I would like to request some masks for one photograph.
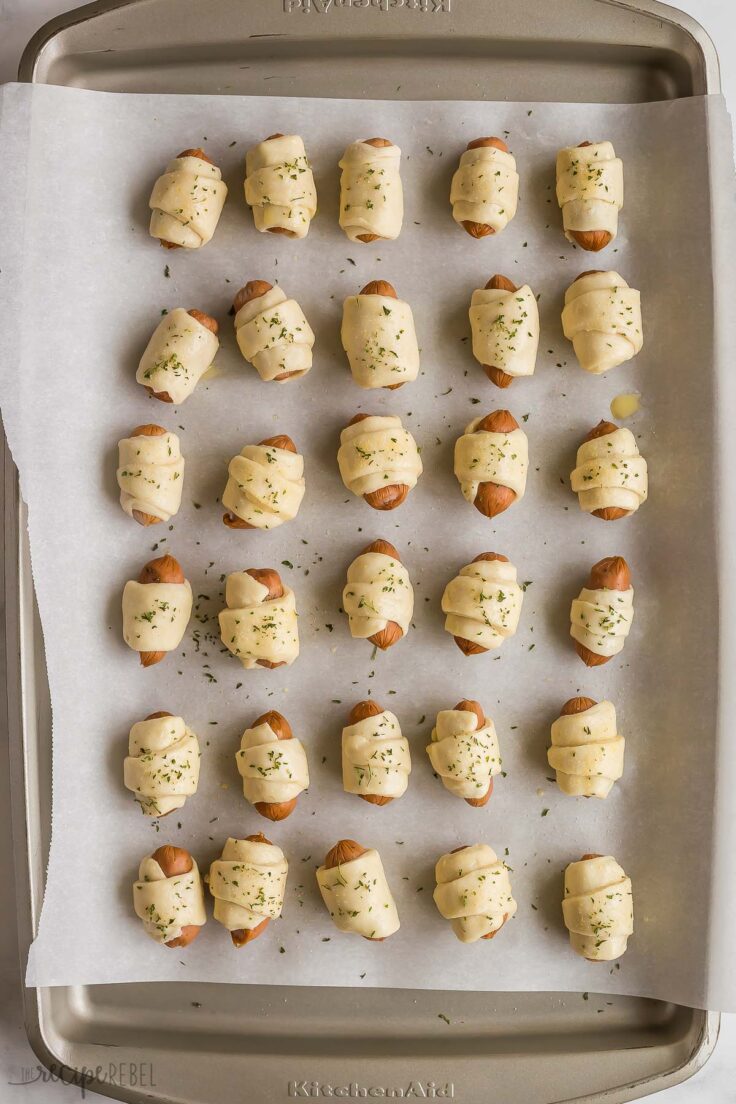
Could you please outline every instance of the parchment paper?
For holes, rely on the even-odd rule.
[[[54,717],[53,835],[45,903],[26,978],[33,985],[176,979],[291,984],[486,989],[591,990],[645,995],[696,1005],[736,1006],[731,944],[734,827],[718,777],[733,766],[733,749],[717,733],[718,630],[733,595],[717,593],[714,311],[710,220],[723,250],[732,193],[728,121],[720,99],[628,106],[349,101],[112,95],[56,88],[8,86],[2,93],[0,135],[6,163],[0,313],[3,417],[29,511],[33,568],[45,639]],[[187,951],[168,951],[146,938],[130,904],[139,858],[166,841],[190,848],[204,872],[227,838],[261,830],[282,846],[291,862],[283,918],[246,951],[238,952],[214,920]],[[610,526],[581,513],[567,483],[577,444],[617,392],[642,391],[642,410],[631,423],[650,468],[651,498],[634,518]],[[413,306],[422,352],[421,379],[397,392],[362,392],[353,383],[338,339],[342,299],[373,278],[388,278]],[[248,672],[223,651],[216,633],[225,572],[274,565],[297,593],[302,653],[292,668]],[[581,270],[613,267],[642,292],[646,344],[635,361],[597,379],[579,369],[558,321],[564,289]],[[635,931],[625,958],[610,966],[588,964],[570,952],[560,910],[563,867],[589,851],[615,854],[634,881]],[[252,277],[277,281],[301,303],[317,336],[313,371],[285,388],[263,384],[238,353],[227,312],[236,289]],[[344,491],[335,460],[339,431],[358,410],[399,413],[421,444],[425,473],[404,507],[382,516]],[[278,432],[290,433],[306,457],[307,494],[297,520],[270,533],[230,532],[219,520],[228,461],[244,444]],[[585,138],[609,137],[625,164],[626,200],[616,245],[594,258],[566,244],[554,195],[555,151]],[[527,586],[519,633],[494,655],[466,660],[442,629],[441,590],[458,568],[486,549],[508,554]],[[143,817],[121,781],[129,725],[161,708],[182,714],[199,735],[203,750],[200,792],[160,824]],[[315,168],[320,209],[306,242],[256,234],[241,193],[245,148],[277,130],[302,133]],[[627,744],[625,774],[605,803],[559,793],[545,759],[550,724],[569,695],[613,699]],[[539,294],[543,329],[536,375],[503,393],[492,387],[471,355],[467,311],[471,293],[497,271]],[[508,861],[519,914],[493,942],[461,947],[432,904],[434,862],[442,852],[487,840]],[[530,437],[531,468],[526,498],[492,523],[464,502],[452,471],[453,442],[473,416],[508,405]],[[399,241],[353,246],[337,228],[338,158],[349,140],[384,133],[402,146],[406,215]],[[202,252],[164,251],[146,233],[150,184],[179,149],[202,144],[223,171],[231,191],[215,238]],[[379,946],[335,931],[319,897],[313,870],[342,835],[379,847],[401,915],[401,932]],[[415,582],[416,622],[407,639],[385,655],[350,637],[339,603],[347,565],[368,541],[380,536],[395,543]],[[147,671],[121,641],[120,597],[124,582],[163,550],[178,557],[197,595],[195,613],[181,651]],[[307,747],[313,783],[290,820],[271,826],[244,801],[234,757],[243,728],[268,707],[283,711]],[[479,698],[499,730],[505,771],[487,808],[477,811],[450,795],[432,775],[424,750],[436,712],[463,697]],[[368,695],[396,712],[411,743],[414,767],[407,796],[381,810],[341,792],[340,733],[352,703]],[[148,399],[134,378],[138,358],[163,308],[198,306],[222,321],[216,373],[178,410]],[[142,530],[120,511],[115,481],[116,441],[147,420],[179,432],[187,465],[182,509],[170,527]],[[473,242],[450,219],[449,180],[467,140],[490,132],[507,136],[522,178],[519,214],[500,237]],[[569,641],[569,605],[594,561],[613,552],[627,556],[637,589],[634,627],[622,656],[600,669],[586,671]],[[720,158],[720,186],[710,175],[709,150]],[[733,287],[722,266],[719,291]]]

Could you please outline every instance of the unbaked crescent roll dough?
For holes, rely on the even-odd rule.
[[[171,160],[162,175],[155,182],[149,202],[151,210],[150,236],[185,248],[196,249],[206,244],[212,238],[218,223],[228,191],[218,167],[196,156],[182,156]]]
[[[404,794],[408,786],[411,762],[408,740],[402,734],[398,718],[390,710],[384,710],[376,715],[367,717],[342,729],[342,764],[343,786],[346,793],[397,798]]]
[[[415,380],[419,374],[420,357],[412,309],[407,302],[390,296],[362,293],[344,300],[341,341],[348,358],[353,379],[363,389],[390,387]]]
[[[456,577],[447,584],[442,597],[441,607],[446,616],[444,629],[453,636],[489,650],[499,648],[505,640],[517,631],[524,593],[517,581],[517,568],[506,560],[478,560],[462,568]]]
[[[518,501],[524,496],[529,461],[527,436],[520,427],[507,432],[493,432],[476,428],[483,419],[478,417],[467,425],[463,435],[456,440],[454,456],[454,470],[464,496],[469,503],[474,503],[480,483],[489,482],[514,490]]]
[[[587,273],[577,278],[565,292],[565,303],[562,313],[562,326],[565,337],[571,340],[577,358],[582,368],[594,374],[601,374],[633,358],[642,349],[643,337],[640,292],[630,287],[616,271]]]
[[[566,866],[564,880],[564,899],[562,903],[564,922],[570,934],[571,947],[580,955],[593,961],[613,961],[626,952],[628,939],[633,934],[633,901],[631,880],[612,856],[590,856]]]
[[[188,873],[178,874],[167,877],[156,859],[149,855],[140,863],[138,880],[133,884],[133,900],[135,913],[142,921],[147,934],[156,941],[163,944],[180,938],[183,929],[190,926],[202,927],[206,921],[203,886],[198,866],[192,857],[192,868]]]
[[[254,366],[263,381],[286,382],[275,378],[286,373],[291,380],[305,375],[312,367],[312,348],[316,338],[299,304],[293,299],[289,299],[280,287],[274,286],[263,294],[244,303],[237,312],[234,320],[237,342],[243,357]]]
[[[462,943],[469,943],[492,937],[518,910],[512,893],[508,869],[492,848],[485,844],[475,844],[441,856],[435,867],[436,886],[433,896],[440,914],[451,921],[453,932]]]
[[[492,720],[486,716],[484,725],[480,725],[478,716],[471,710],[440,710],[431,735],[431,743],[425,747],[432,767],[450,793],[466,800],[478,800],[487,794],[493,777],[501,772],[501,760],[498,737]]]
[[[219,340],[215,334],[183,308],[176,308],[161,318],[142,355],[136,374],[136,381],[154,392],[168,394],[172,403],[178,404],[184,401],[194,390],[198,382],[211,365],[219,348]]]
[[[633,603],[634,589],[619,590],[604,588],[592,589],[584,587],[571,606],[571,637],[595,654],[611,658],[620,653],[630,630],[634,614]]]
[[[564,232],[567,239],[574,244],[575,238],[572,231],[607,231],[610,235],[610,241],[616,238],[618,223],[618,212],[623,206],[623,162],[616,157],[613,145],[608,141],[564,148],[558,152],[556,166],[556,191],[558,203],[562,210]]]
[[[453,219],[460,224],[467,221],[492,227],[496,233],[503,230],[516,213],[518,200],[519,180],[514,156],[494,146],[487,145],[465,150],[461,156],[458,168],[452,177],[450,197]]]
[[[304,467],[303,455],[272,445],[259,444],[246,446],[231,461],[228,468],[228,480],[222,496],[222,505],[233,515],[257,529],[273,529],[296,517],[305,492]]]
[[[578,496],[580,508],[587,513],[614,508],[634,513],[646,499],[648,494],[647,461],[641,456],[633,433],[627,428],[618,428],[614,431],[584,442],[578,449],[575,469],[571,474],[571,488]]]
[[[136,512],[167,521],[179,511],[182,496],[184,465],[178,436],[170,431],[155,435],[140,434],[118,441],[119,463],[117,474],[121,507],[130,517]]]
[[[612,702],[605,700],[579,712],[562,715],[553,722],[551,729],[552,746],[548,750],[548,763],[555,770],[557,784],[566,795],[606,798],[614,784],[623,774],[625,739],[618,734],[615,708]]]
[[[241,739],[240,749],[236,754],[237,769],[242,778],[244,798],[254,805],[261,803],[280,803],[292,801],[310,785],[306,753],[300,740],[296,738],[280,739],[269,723],[263,723],[251,728],[246,729]]]
[[[346,585],[343,591],[343,607],[348,617],[351,636],[355,638],[366,639],[386,629],[389,622],[394,622],[401,627],[403,635],[407,634],[413,614],[414,594],[408,571],[400,561],[393,557],[380,552],[366,552],[358,556],[348,568]]]
[[[370,416],[343,429],[340,436],[341,442],[337,457],[341,477],[346,488],[358,497],[369,494],[389,485],[405,485],[410,489],[414,487],[423,469],[418,447],[412,434],[404,428],[398,416]]]
[[[227,608],[218,614],[222,641],[231,653],[237,657],[247,670],[260,665],[259,659],[271,664],[291,665],[299,654],[299,644],[294,591],[283,586],[284,594],[278,598],[269,598],[269,589],[244,571],[227,575],[225,595]]]
[[[197,792],[200,767],[200,750],[197,736],[187,725],[182,717],[165,714],[148,718],[132,725],[129,736],[129,753],[124,762],[124,786],[134,793],[143,813],[153,817],[163,816],[183,806],[187,797]]]
[[[381,239],[394,240],[400,235],[403,218],[403,195],[400,171],[401,149],[394,144],[375,146],[365,141],[356,141],[347,147],[339,163],[341,171],[339,224],[351,241],[359,241],[363,235],[374,235]]]
[[[513,377],[529,376],[534,373],[539,339],[539,316],[536,298],[527,284],[514,291],[489,288],[477,289],[473,291],[469,313],[471,327],[473,355],[481,365],[492,366]]]
[[[327,868],[321,865],[316,872],[317,882],[324,902],[336,927],[343,932],[357,934],[369,939],[381,940],[396,932],[400,926],[398,914],[378,851],[369,848],[358,857],[335,867]]]
[[[305,238],[317,209],[317,197],[312,169],[307,157],[302,137],[296,135],[279,135],[261,142],[246,152],[245,201],[252,209],[256,229],[262,233],[276,229],[286,232],[291,238]]]
[[[281,848],[275,844],[231,837],[227,840],[220,858],[211,864],[207,880],[214,902],[213,917],[229,931],[251,930],[262,924],[264,920],[278,918],[281,914],[288,871],[288,863]]]
[[[178,647],[185,633],[192,610],[192,590],[188,579],[181,583],[164,583],[160,582],[144,583],[129,579],[125,584],[122,601],[123,625],[123,638],[130,648],[139,652],[170,652]]]

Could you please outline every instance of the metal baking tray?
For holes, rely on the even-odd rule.
[[[626,1101],[683,1081],[703,1065],[716,1043],[719,1015],[653,1000],[560,993],[482,993],[153,983],[26,990],[26,1027],[40,1061],[71,1076],[80,1070],[101,1070],[102,1080],[85,1078],[86,1087],[122,1100],[206,1104],[246,1100],[267,1103],[333,1086],[342,1095],[423,1095],[450,1095],[464,1102]],[[719,92],[718,56],[706,34],[690,17],[654,0],[295,0],[100,0],[49,22],[30,42],[21,61],[19,79],[111,91],[367,97],[639,102]],[[3,479],[6,556],[4,583],[9,724],[20,951],[23,962],[40,914],[51,825],[51,722],[42,637],[33,591],[25,513],[14,465],[5,446]]]

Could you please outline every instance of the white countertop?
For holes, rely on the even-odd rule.
[[[14,925],[9,921],[0,927],[0,1100],[5,1104],[57,1104],[79,1098],[79,1089],[41,1082],[37,1061],[27,1044],[22,1023],[20,974]],[[732,1104],[736,1099],[736,1014],[723,1015],[720,1038],[713,1055],[703,1070],[684,1084],[656,1095],[657,1104]],[[0,0],[0,82],[15,79],[20,54],[34,31],[52,16],[79,5],[65,0]],[[680,0],[678,6],[698,20],[713,38],[720,57],[723,88],[732,111],[736,108],[736,0]],[[8,893],[13,883],[11,846],[8,820],[9,798],[7,779],[0,777],[0,883]],[[12,918],[13,908],[5,907],[6,917]],[[0,747],[0,762],[4,757],[4,750]],[[2,741],[7,740],[7,733],[2,731]],[[16,1087],[12,1082],[27,1082]]]

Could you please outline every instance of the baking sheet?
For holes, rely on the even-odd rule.
[[[588,990],[641,994],[702,1006],[712,1004],[713,982],[729,969],[727,938],[709,945],[709,931],[730,907],[728,877],[712,880],[709,856],[731,854],[733,825],[713,800],[716,765],[716,660],[713,321],[707,126],[726,115],[720,98],[635,106],[383,102],[120,95],[10,86],[3,91],[1,135],[14,174],[6,209],[1,315],[3,416],[29,510],[32,554],[54,706],[54,825],[46,900],[28,971],[29,985],[180,979],[427,988]],[[129,905],[139,857],[166,841],[189,847],[204,870],[226,838],[265,829],[291,861],[284,916],[256,945],[239,954],[213,921],[187,951],[168,953],[144,937]],[[643,410],[632,424],[650,466],[651,499],[634,519],[609,527],[581,514],[566,482],[578,441],[619,391],[642,390]],[[421,380],[394,393],[363,393],[353,384],[339,343],[341,300],[372,278],[390,279],[414,310],[423,356]],[[646,345],[636,360],[601,379],[584,375],[559,329],[561,294],[577,273],[602,261],[643,291]],[[273,564],[297,593],[303,654],[289,670],[246,672],[222,651],[216,633],[225,572]],[[615,853],[634,881],[636,930],[625,958],[609,967],[585,963],[569,952],[559,906],[563,865],[590,850]],[[554,196],[554,155],[558,146],[605,134],[624,158],[627,192],[618,241],[599,261],[565,244]],[[277,281],[301,302],[317,336],[314,370],[303,381],[279,389],[262,384],[237,351],[226,313],[236,289],[251,277]],[[343,490],[334,458],[340,428],[359,410],[399,413],[422,445],[425,475],[400,511],[381,516]],[[459,567],[486,549],[508,554],[528,586],[519,633],[493,657],[466,660],[441,628],[440,592]],[[129,725],[157,708],[183,714],[204,745],[199,793],[158,827],[144,819],[120,781]],[[219,521],[227,463],[243,444],[277,432],[290,432],[306,457],[307,494],[297,521],[268,534],[230,532]],[[566,698],[577,693],[614,700],[627,742],[626,774],[605,803],[572,800],[558,792],[546,763],[549,724]],[[461,948],[431,903],[433,861],[445,850],[480,839],[506,854],[519,913],[493,944]],[[491,387],[469,351],[467,314],[470,293],[496,271],[530,284],[540,297],[543,330],[536,376],[502,393]],[[321,210],[305,243],[257,235],[241,196],[244,149],[274,130],[301,132],[314,164]],[[524,419],[532,457],[527,496],[493,524],[465,504],[452,473],[452,444],[471,418],[503,404]],[[198,254],[165,253],[148,237],[146,201],[152,181],[175,150],[199,144],[222,166],[231,192],[214,241]],[[347,142],[368,132],[389,134],[404,149],[405,225],[399,242],[355,247],[337,229],[338,159]],[[401,932],[381,946],[339,935],[328,920],[314,882],[313,870],[339,835],[379,847],[403,919]],[[378,535],[395,542],[415,582],[415,628],[399,646],[374,658],[367,643],[351,640],[339,605],[347,563]],[[163,550],[178,556],[199,598],[182,652],[145,672],[121,640],[119,602],[123,582]],[[466,696],[480,699],[497,724],[506,773],[485,810],[474,810],[450,796],[432,776],[424,751],[435,712]],[[178,411],[147,399],[134,378],[138,357],[163,308],[194,305],[221,319],[223,344],[215,372]],[[291,819],[271,827],[243,800],[234,758],[242,729],[267,707],[282,710],[308,748],[313,784]],[[398,714],[412,747],[414,770],[406,797],[380,810],[341,793],[339,736],[351,704],[369,694]],[[170,531],[140,530],[118,509],[115,442],[146,419],[178,431],[187,463],[183,506]],[[447,201],[450,176],[469,137],[507,132],[523,178],[519,214],[498,239],[471,242],[452,222]],[[637,590],[634,628],[622,658],[591,672],[581,665],[568,641],[568,605],[594,560],[614,552],[627,555]],[[736,1004],[725,982],[718,1001]]]

